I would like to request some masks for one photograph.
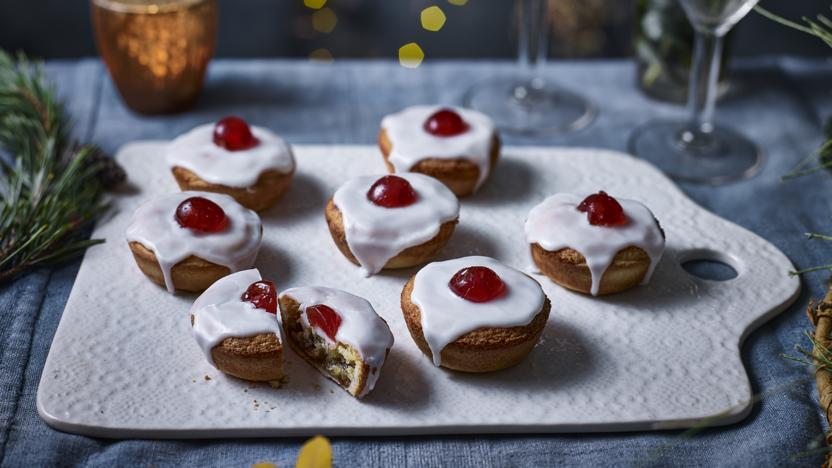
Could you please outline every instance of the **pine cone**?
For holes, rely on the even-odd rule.
[[[76,145],[72,150],[67,152],[67,161],[71,161],[80,154],[81,150],[87,150],[87,154],[84,161],[84,166],[87,167],[94,164],[98,166],[97,177],[99,182],[104,189],[109,191],[114,189],[126,180],[126,174],[123,168],[109,155],[99,147],[94,145]]]

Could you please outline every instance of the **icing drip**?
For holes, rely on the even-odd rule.
[[[258,269],[250,269],[231,274],[215,282],[198,297],[192,306],[190,312],[194,319],[192,334],[209,362],[214,365],[211,350],[229,337],[249,337],[263,334],[274,333],[283,344],[282,332],[276,315],[255,307],[252,303],[241,301],[241,296],[251,284],[262,279]]]
[[[528,325],[543,308],[545,297],[541,287],[536,281],[520,271],[505,265],[492,258],[480,256],[471,256],[440,262],[429,263],[416,274],[410,300],[420,309],[421,321],[424,337],[432,353],[434,366],[441,366],[441,351],[450,343],[469,332],[482,328],[506,328]],[[479,303],[468,301],[456,295],[447,284],[459,270],[473,266],[483,266],[491,269],[498,275],[505,285],[505,293],[491,301]]]
[[[367,300],[338,289],[322,287],[300,287],[286,290],[280,294],[281,298],[287,296],[300,303],[301,317],[304,326],[310,328],[334,347],[339,342],[349,345],[360,354],[364,363],[369,367],[366,384],[359,397],[364,396],[374,388],[389,349],[393,346],[394,339],[386,322],[380,318]],[[307,307],[321,304],[329,306],[340,316],[341,322],[334,341],[316,327],[310,327],[305,311]]]
[[[392,145],[388,160],[394,166],[396,174],[409,171],[419,162],[427,158],[448,159],[465,159],[479,167],[479,176],[476,186],[477,190],[489,175],[490,169],[490,160],[495,130],[492,120],[484,114],[468,109],[453,107],[454,111],[458,113],[469,126],[469,130],[456,136],[444,137],[435,136],[424,130],[424,122],[442,106],[411,106],[397,113],[386,116],[382,121],[381,125]]]
[[[592,276],[591,295],[597,295],[603,275],[619,251],[630,246],[641,248],[650,258],[651,264],[641,284],[647,284],[663,253],[665,241],[653,215],[648,208],[639,202],[625,199],[617,199],[629,220],[628,225],[612,227],[590,225],[587,214],[576,209],[582,198],[572,194],[561,193],[550,196],[530,211],[525,226],[526,237],[530,244],[538,243],[545,250],[554,252],[566,248],[574,249],[584,256]]]
[[[253,126],[251,128],[253,135],[260,141],[257,145],[249,149],[238,151],[229,151],[213,143],[214,124],[206,124],[197,127],[173,140],[168,147],[166,154],[167,163],[172,168],[177,166],[190,170],[209,183],[238,188],[252,187],[265,170],[274,170],[286,174],[293,172],[295,165],[293,154],[290,147],[282,138],[265,128]]]
[[[126,232],[127,242],[138,242],[154,253],[164,276],[166,286],[169,292],[175,291],[170,271],[174,265],[192,255],[226,267],[233,272],[253,267],[262,237],[262,228],[260,218],[255,212],[245,208],[228,195],[222,194],[192,191],[187,191],[167,195],[144,204],[136,210]],[[179,204],[186,199],[195,196],[206,198],[218,204],[223,210],[228,220],[228,226],[224,231],[213,233],[201,233],[180,226],[175,219],[175,212]]]
[[[337,190],[333,197],[333,202],[342,214],[347,244],[366,275],[371,275],[380,271],[389,260],[407,248],[427,242],[438,234],[443,223],[457,219],[459,212],[459,203],[455,195],[442,183],[431,177],[415,173],[397,174],[409,182],[419,197],[416,202],[408,206],[397,208],[385,208],[372,203],[367,197],[367,192],[379,176],[369,176],[359,177],[348,181]]]

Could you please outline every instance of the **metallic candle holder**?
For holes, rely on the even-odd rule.
[[[218,0],[91,0],[92,18],[98,49],[123,100],[132,110],[144,114],[160,114],[180,112],[189,108],[193,105],[202,87],[206,69],[215,49],[218,19]]]

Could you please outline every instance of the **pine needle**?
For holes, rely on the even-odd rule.
[[[104,241],[87,239],[90,225],[107,206],[102,200],[104,189],[100,176],[102,167],[113,163],[103,163],[97,148],[82,145],[70,140],[70,123],[64,104],[57,99],[55,90],[45,81],[41,65],[32,65],[22,53],[15,59],[0,49],[0,152],[11,156],[6,158],[0,153],[0,197],[0,283],[34,267],[64,261],[82,253],[87,247]]]
[[[809,239],[817,239],[821,240],[832,241],[832,236],[816,233],[805,233],[806,238]]]
[[[757,5],[754,9],[758,13],[767,18],[780,24],[816,37],[821,40],[830,47],[832,47],[832,20],[819,13],[814,20],[807,17],[801,19],[802,23],[789,20],[778,15]],[[812,174],[823,170],[832,168],[832,118],[826,122],[825,129],[827,140],[817,151],[799,163],[793,170],[780,178],[784,181]],[[818,159],[818,164],[807,169],[806,167],[811,159]]]

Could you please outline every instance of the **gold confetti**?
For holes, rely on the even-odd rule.
[[[277,468],[279,467],[275,464],[270,462],[257,462],[259,463],[254,463],[251,468]]]
[[[467,4],[468,0],[448,0],[449,3],[456,6],[463,6]]]
[[[436,5],[423,9],[420,16],[422,27],[426,30],[434,32],[441,30],[446,21],[446,17],[443,11]]]
[[[312,18],[313,29],[318,32],[323,33],[330,33],[335,29],[337,22],[337,17],[333,10],[329,8],[323,8],[313,13]]]
[[[305,442],[300,451],[296,463],[296,468],[332,468],[332,449],[328,439],[322,436],[317,436]]]
[[[326,4],[327,0],[304,0],[304,5],[309,8],[318,10],[322,8]]]
[[[399,49],[399,61],[401,66],[408,68],[417,68],[422,62],[424,58],[424,53],[419,45],[414,42],[406,44]]]
[[[333,54],[327,49],[323,48],[319,48],[312,51],[309,56],[310,59],[316,61],[326,63],[332,63],[334,60]]]

